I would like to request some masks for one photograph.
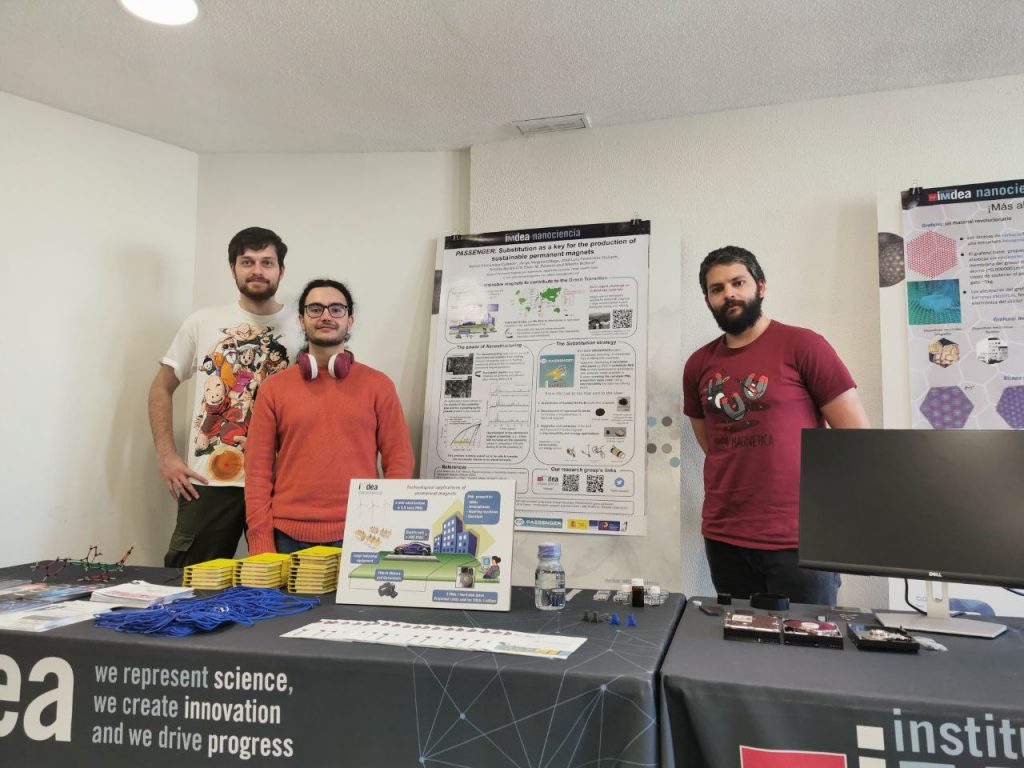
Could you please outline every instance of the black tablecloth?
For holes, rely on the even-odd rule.
[[[921,650],[917,655],[859,650],[847,639],[843,650],[750,643],[723,639],[722,618],[709,616],[688,605],[661,669],[663,764],[670,766],[729,768],[830,768],[849,765],[864,768],[950,766],[955,768],[1024,765],[1024,620],[1000,619],[1010,629],[994,640],[928,635],[948,648],[947,652]],[[787,614],[793,618],[825,616],[846,631],[846,621],[828,608],[795,605]],[[853,622],[871,623],[871,615],[860,615]],[[800,751],[826,754],[799,756]],[[698,598],[711,605],[715,598]]]
[[[561,614],[536,611],[531,589],[514,588],[510,613],[390,608],[333,605],[331,594],[313,611],[181,638],[163,638],[124,634],[82,623],[43,633],[0,632],[0,696],[0,766],[180,766],[184,765],[367,766],[593,766],[655,766],[658,758],[656,672],[683,609],[682,597],[674,596],[662,607],[637,609],[637,628],[581,622],[583,610],[623,608],[593,601],[591,591],[581,592]],[[322,618],[373,619],[480,626],[588,637],[587,642],[566,661],[493,654],[280,638],[280,634]],[[203,721],[182,717],[185,699],[240,704],[245,719],[279,718],[279,722]],[[230,672],[275,672],[287,676],[287,691],[240,691],[214,687]],[[192,670],[197,674],[206,669],[205,687],[181,687],[125,681],[125,673],[141,675],[143,670]],[[180,571],[130,568],[122,578],[141,578],[155,583],[180,579]],[[33,576],[26,566],[0,570],[0,578]],[[61,722],[53,718],[71,717],[68,742],[59,740]],[[160,714],[124,714],[124,709],[149,707]],[[153,741],[149,748],[129,742],[144,738],[147,729]],[[117,683],[97,679],[116,668]],[[172,701],[179,704],[177,717],[166,714]]]

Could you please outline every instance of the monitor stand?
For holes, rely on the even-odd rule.
[[[1006,631],[1007,627],[998,623],[951,617],[949,611],[948,586],[947,582],[941,582],[941,596],[935,595],[936,582],[928,581],[926,585],[927,591],[927,615],[908,613],[875,612],[876,620],[885,627],[928,633],[948,634],[993,639]]]

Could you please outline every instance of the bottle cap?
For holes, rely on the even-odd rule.
[[[644,587],[644,578],[632,578],[630,583],[632,587]]]
[[[560,557],[561,551],[560,545],[555,543],[542,543],[538,545],[538,556],[542,559],[556,559]]]

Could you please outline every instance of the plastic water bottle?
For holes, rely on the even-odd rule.
[[[565,606],[565,573],[560,561],[560,545],[552,543],[543,543],[538,546],[538,563],[535,574],[535,607],[541,610],[562,610]]]

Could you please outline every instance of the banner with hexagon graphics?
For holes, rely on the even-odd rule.
[[[903,257],[897,261],[898,245],[883,264],[880,238],[880,281],[905,282],[911,422],[914,428],[953,429],[1024,429],[1024,179],[912,190],[902,193]]]
[[[878,193],[877,203],[880,324],[884,428],[940,428],[1024,429],[1024,332],[1024,180]],[[950,596],[972,611],[1007,616],[1024,616],[1024,604],[1018,597],[996,587],[951,583]],[[906,609],[905,592],[913,604],[924,607],[926,581],[889,579],[889,608]]]

